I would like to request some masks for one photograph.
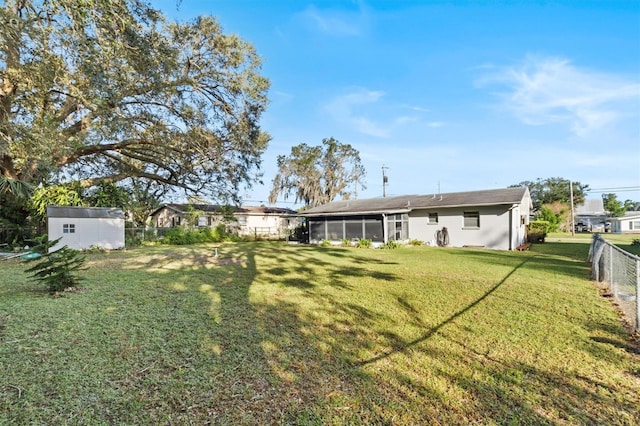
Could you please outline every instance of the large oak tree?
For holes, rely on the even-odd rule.
[[[586,194],[589,190],[589,185],[583,184],[579,182],[572,182],[564,178],[556,177],[543,179],[539,178],[535,181],[525,181],[513,186],[517,187],[526,185],[529,189],[534,209],[537,210],[543,206],[557,202],[570,205],[571,197],[571,190],[573,190],[573,197],[574,205],[580,205],[584,203]]]
[[[270,137],[259,128],[259,120],[267,102],[268,81],[260,75],[260,61],[252,46],[235,35],[225,35],[213,17],[200,17],[188,23],[168,22],[162,14],[139,0],[6,0],[0,11],[0,172],[3,182],[18,181],[36,184],[56,178],[59,182],[75,180],[86,188],[101,182],[115,183],[133,179],[149,181],[167,188],[178,188],[219,198],[236,198],[236,194],[259,179],[261,157]]]
[[[359,152],[349,144],[343,144],[333,138],[323,139],[321,146],[313,146],[303,143],[293,147],[289,156],[280,155],[277,159],[278,167],[278,172],[273,180],[273,184],[269,199],[269,203],[275,203],[278,196],[282,195],[286,199],[289,195],[295,194],[295,202],[303,201],[306,206],[316,206],[333,201],[336,197],[340,196],[344,199],[348,199],[356,192],[359,187],[364,189],[363,180],[365,171],[360,159]]]

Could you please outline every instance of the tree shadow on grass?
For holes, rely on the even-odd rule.
[[[460,310],[456,312],[437,325],[429,329],[419,337],[411,341],[401,344],[397,344],[398,347],[366,360],[359,361],[357,365],[365,365],[379,361],[406,350],[427,340],[448,324],[454,321],[458,318],[474,308],[497,290],[520,268],[527,262],[527,258],[511,270],[503,279],[499,281],[481,296],[472,303]]]
[[[366,322],[373,314],[357,304],[340,302],[337,296],[316,291],[316,279],[322,280],[322,285],[339,291],[349,289],[349,279],[375,275],[375,279],[392,281],[396,276],[388,273],[372,273],[365,265],[372,260],[361,257],[359,262],[344,269],[338,267],[326,257],[317,255],[315,250],[283,250],[267,244],[236,244],[219,247],[219,257],[213,260],[198,253],[191,257],[191,262],[177,269],[169,263],[163,265],[156,259],[151,264],[165,282],[175,280],[172,287],[181,294],[180,301],[190,297],[209,299],[210,305],[207,309],[211,318],[207,323],[195,360],[185,364],[211,371],[210,387],[198,387],[197,394],[177,389],[171,397],[174,404],[182,397],[184,401],[173,408],[184,412],[183,419],[216,419],[214,423],[233,424],[259,424],[321,422],[330,407],[340,402],[335,397],[358,387],[361,377],[353,375],[353,366],[347,361],[348,353],[326,343],[332,338],[349,339],[349,331],[355,324],[340,319],[316,329],[317,323],[301,313],[299,304],[305,300],[318,304],[321,309],[331,309],[331,314],[342,318],[357,317]],[[268,280],[269,276],[277,277],[277,281],[265,288],[274,295],[261,303],[262,295],[257,295],[253,287],[259,282]],[[384,418],[372,412],[363,413],[365,423],[384,423]],[[289,287],[303,291],[303,297],[289,298],[284,291]],[[174,261],[181,262],[183,256],[177,255]],[[233,262],[222,262],[230,257],[237,260]],[[170,378],[176,373],[168,371]],[[275,291],[281,286],[282,292]]]
[[[171,251],[163,260],[161,250],[125,265],[120,258],[113,263],[137,272],[133,285],[149,292],[149,296],[139,302],[126,291],[105,294],[104,306],[116,309],[82,319],[88,324],[86,334],[74,337],[73,345],[85,344],[83,338],[112,354],[108,362],[96,360],[99,389],[78,382],[78,390],[64,389],[63,393],[81,396],[77,405],[51,393],[52,407],[65,405],[71,415],[79,415],[76,409],[93,410],[95,423],[254,424],[346,424],[439,423],[484,422],[491,416],[516,423],[519,415],[530,423],[544,424],[551,417],[520,397],[524,388],[543,398],[543,392],[554,392],[549,385],[563,388],[554,395],[560,402],[566,392],[573,402],[547,406],[563,415],[582,408],[578,397],[584,388],[558,373],[516,362],[500,362],[468,348],[469,359],[438,347],[433,342],[461,344],[445,334],[465,314],[473,312],[517,271],[526,267],[528,259],[519,258],[510,271],[478,298],[411,341],[398,331],[376,329],[382,315],[392,316],[396,313],[345,296],[358,285],[381,284],[402,284],[400,276],[388,271],[372,273],[371,263],[380,263],[377,258],[357,254],[358,262],[317,249],[284,248],[269,244],[237,244],[219,246],[219,257],[210,259],[208,247],[194,249],[192,261],[188,250]],[[430,370],[436,381],[446,381],[449,387],[458,387],[469,394],[470,407],[452,407],[441,389],[422,379],[413,366],[397,363],[399,357],[413,357],[417,352],[427,357],[416,359]],[[423,327],[419,305],[401,294],[396,300],[398,307],[414,319],[413,324]],[[450,362],[468,363],[467,372],[478,369],[478,374],[451,374]],[[59,366],[60,378],[53,378],[47,391],[52,392],[68,369]],[[362,360],[361,353],[372,353],[382,346],[390,350]],[[522,374],[543,390],[537,392],[522,381]],[[606,404],[611,399],[594,395],[590,402]],[[299,280],[290,288],[286,280]],[[513,417],[508,415],[510,407],[516,407]]]
[[[608,410],[615,407],[616,413],[626,413],[616,417],[618,424],[636,424],[639,413],[637,387],[630,384],[621,384],[614,386],[601,380],[578,374],[567,374],[563,366],[548,366],[520,361],[516,359],[502,360],[485,353],[478,352],[450,334],[444,334],[444,338],[464,349],[458,355],[432,348],[428,355],[436,365],[459,364],[472,366],[472,374],[452,374],[445,368],[437,368],[438,374],[467,393],[467,401],[471,410],[480,413],[479,421],[489,418],[497,424],[545,424],[552,425],[565,423],[576,424],[610,424],[612,419]],[[622,395],[634,396],[627,399]]]

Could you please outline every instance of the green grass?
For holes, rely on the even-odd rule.
[[[637,424],[640,420],[640,359],[635,346],[609,301],[601,297],[589,274],[585,260],[590,240],[536,244],[529,252],[502,252],[483,250],[415,247],[386,250],[293,246],[277,243],[228,243],[217,245],[220,257],[214,257],[214,246],[148,247],[122,252],[89,254],[82,288],[54,299],[24,275],[24,265],[6,260],[0,267],[0,424],[470,424]]]
[[[640,244],[632,245],[634,240],[640,240],[640,234],[601,233],[600,234],[601,236],[611,243],[628,252],[636,256],[640,256]],[[556,242],[579,242],[577,243],[591,242],[594,234],[588,233],[576,233],[572,235],[569,233],[552,233],[547,237],[547,241]]]

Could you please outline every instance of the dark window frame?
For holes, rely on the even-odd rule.
[[[463,229],[480,229],[480,211],[463,211]]]

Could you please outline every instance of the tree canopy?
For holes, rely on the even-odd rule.
[[[612,193],[602,193],[603,205],[605,210],[609,216],[614,217],[619,217],[624,216],[625,213],[631,205],[632,201],[628,200],[624,203],[618,200],[616,194]]]
[[[540,177],[535,181],[523,181],[513,187],[526,186],[529,188],[533,206],[536,211],[544,205],[552,204],[555,202],[560,202],[569,205],[571,200],[571,181],[560,177],[541,179]],[[573,182],[573,195],[574,205],[580,205],[584,203],[586,193],[589,189],[589,186],[578,182]]]
[[[6,0],[0,11],[0,172],[4,182],[20,181],[33,184],[50,181],[77,181],[84,189],[103,182],[148,181],[164,188],[178,188],[219,198],[237,199],[237,192],[258,180],[262,155],[270,137],[259,128],[259,120],[267,102],[268,81],[260,75],[260,60],[252,46],[235,35],[226,35],[212,17],[200,17],[188,23],[169,23],[163,15],[140,0],[58,0],[54,1]]]
[[[321,146],[311,146],[303,143],[293,147],[289,156],[280,155],[277,159],[278,172],[273,180],[273,185],[269,198],[269,203],[275,203],[280,194],[286,199],[289,195],[295,194],[295,202],[303,201],[306,206],[315,206],[331,202],[338,196],[348,200],[359,188],[365,188],[362,180],[366,173],[360,159],[359,152],[348,144],[343,144],[331,137],[323,139]]]

